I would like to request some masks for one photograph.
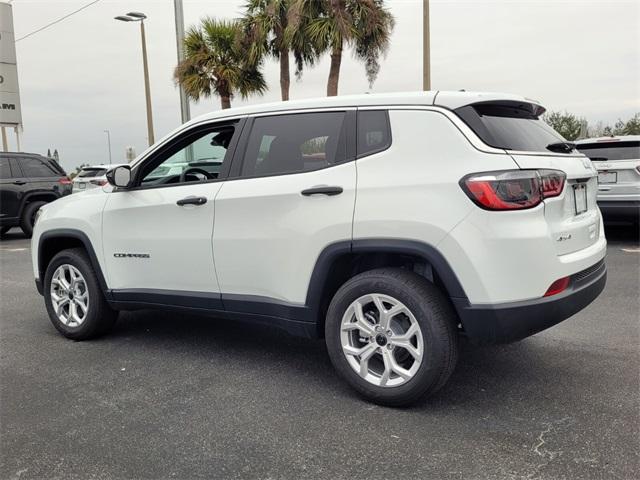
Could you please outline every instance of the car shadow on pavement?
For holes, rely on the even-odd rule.
[[[231,365],[241,363],[251,370],[263,371],[267,379],[272,371],[289,378],[285,384],[302,384],[309,389],[320,389],[343,401],[360,403],[364,406],[371,405],[358,397],[338,376],[331,364],[323,341],[293,337],[274,328],[226,321],[216,318],[149,311],[125,312],[110,335],[103,340],[115,344],[125,341],[136,349],[163,349],[169,352],[179,352],[181,362],[187,363],[209,358],[214,364]],[[461,338],[458,365],[448,384],[438,393],[414,406],[411,410],[424,410],[433,413],[456,407],[481,406],[485,400],[495,407],[505,406],[519,399],[527,403],[527,392],[532,393],[546,384],[547,396],[555,396],[547,381],[573,375],[580,366],[579,360],[559,363],[553,356],[553,346],[533,338],[509,345],[474,345]],[[567,394],[559,389],[558,396]]]

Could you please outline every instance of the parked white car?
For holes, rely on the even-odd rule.
[[[539,118],[545,109],[536,102],[516,95],[463,92],[423,92],[402,94],[346,96],[269,104],[220,111],[194,119],[154,145],[130,166],[117,167],[107,175],[112,188],[70,196],[42,207],[32,239],[33,271],[52,323],[65,336],[80,341],[109,331],[121,310],[156,308],[212,314],[217,322],[244,320],[276,326],[296,335],[325,338],[332,363],[345,380],[369,400],[388,405],[405,405],[444,386],[456,364],[460,334],[480,342],[509,342],[532,335],[575,314],[599,296],[606,283],[606,242],[596,201],[597,173],[592,164]],[[219,165],[160,169],[190,157]]]
[[[73,178],[72,185],[72,193],[76,193],[87,190],[101,187],[107,184],[106,174],[108,170],[121,165],[128,165],[126,164],[107,164],[103,165],[87,166],[82,168],[78,174]]]
[[[604,215],[608,217],[630,220],[639,223],[640,219],[640,135],[631,135],[629,136],[615,136],[595,138],[580,140],[575,142],[578,150],[589,157],[598,171],[598,193],[597,198],[598,204]]]

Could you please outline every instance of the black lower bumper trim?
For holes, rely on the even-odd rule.
[[[557,295],[528,301],[496,305],[470,305],[466,299],[452,299],[460,317],[465,333],[471,340],[481,343],[507,343],[525,338],[559,323],[575,314],[587,306],[601,293],[605,286],[607,275],[605,262],[601,261],[597,264],[572,276],[571,283],[567,290]]]
[[[604,217],[628,218],[637,220],[640,216],[640,201],[607,201],[599,200],[597,203]]]

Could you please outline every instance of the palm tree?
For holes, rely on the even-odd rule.
[[[188,97],[197,101],[202,97],[219,96],[222,109],[230,108],[232,97],[239,92],[243,99],[254,93],[261,94],[266,90],[266,84],[259,68],[261,64],[248,62],[247,53],[237,39],[241,28],[238,21],[217,20],[206,16],[201,22],[201,26],[189,28],[184,40],[185,58],[175,69],[174,78],[184,89]]]
[[[249,0],[245,5],[245,16],[241,19],[242,31],[240,39],[249,55],[249,62],[258,63],[266,56],[271,56],[278,60],[280,65],[280,83],[282,100],[288,100],[290,87],[290,53],[293,53],[296,66],[295,76],[300,78],[305,64],[313,65],[318,55],[313,46],[304,35],[305,26],[304,19],[293,19],[300,27],[286,35],[291,13],[291,0]]]
[[[329,76],[327,84],[327,96],[337,96],[341,61],[345,46],[353,47],[356,58],[364,61],[367,78],[371,87],[379,71],[379,57],[387,51],[394,24],[394,17],[384,6],[384,0],[293,0],[291,18],[306,19],[308,25],[304,25],[299,21],[290,23],[289,30],[304,28],[305,33],[318,51],[330,51],[331,61]]]

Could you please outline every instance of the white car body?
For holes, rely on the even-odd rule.
[[[99,188],[107,184],[106,175],[107,171],[121,165],[127,165],[125,164],[106,164],[102,165],[85,166],[80,171],[72,180],[72,193],[76,193],[92,189]]]
[[[575,142],[577,149],[592,159],[593,164],[598,171],[598,204],[605,215],[639,221],[640,217],[640,135],[629,135],[627,136],[614,136],[584,139]]]
[[[43,207],[31,241],[36,282],[41,284],[52,237],[81,239],[101,273],[105,295],[115,308],[123,309],[162,305],[225,312],[280,326],[294,333],[314,335],[326,264],[341,256],[377,251],[425,258],[424,275],[445,289],[468,335],[492,342],[522,337],[558,322],[590,303],[604,287],[606,242],[597,203],[597,172],[581,153],[509,151],[487,145],[454,110],[479,102],[508,101],[538,108],[537,102],[516,95],[464,92],[426,92],[406,94],[346,96],[261,105],[225,110],[202,116],[175,130],[139,156],[131,165],[134,173],[165,146],[196,127],[236,119],[243,120],[305,112],[387,111],[392,141],[384,150],[317,170],[270,176],[230,176],[212,181],[127,190],[106,186],[100,191],[90,191],[64,198]],[[471,173],[547,169],[563,171],[567,178],[561,193],[531,208],[514,211],[490,211],[477,206],[459,185],[463,178]],[[307,188],[337,185],[343,190],[339,195],[300,195]],[[567,290],[553,297],[545,297],[554,281],[567,277],[572,279]],[[193,196],[207,199],[204,205],[176,206],[178,200]],[[578,212],[576,195],[585,193],[585,211]],[[545,320],[547,307],[556,312]]]

